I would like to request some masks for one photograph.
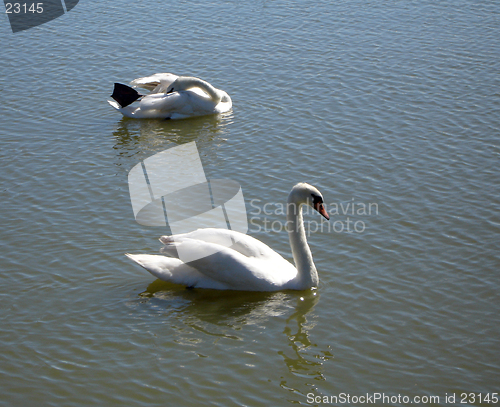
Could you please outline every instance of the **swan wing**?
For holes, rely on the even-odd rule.
[[[175,241],[170,242],[163,248],[163,252],[175,256],[179,253],[193,253],[195,260],[185,263],[211,280],[215,280],[229,289],[240,290],[269,291],[281,289],[297,275],[297,271],[293,265],[277,254],[271,258],[250,258],[230,248],[217,244],[189,238],[181,238],[177,235]],[[196,287],[205,287],[197,283]]]
[[[221,245],[227,247],[229,242],[231,242],[230,248],[236,251],[247,257],[272,259],[276,257],[282,258],[279,254],[264,243],[246,234],[232,230],[216,228],[202,228],[188,233],[171,236],[163,236],[158,240],[167,245],[179,239],[188,238]]]
[[[139,101],[139,104],[130,105],[123,108],[114,101],[107,101],[110,105],[127,117],[142,119],[143,118],[168,118],[177,119],[214,113],[214,103],[210,101],[207,97],[199,95],[196,92],[185,91],[181,92],[173,92],[169,94],[161,93],[152,93],[145,96]]]
[[[193,92],[185,91],[180,92],[173,92],[168,94],[164,93],[152,93],[142,98],[139,103],[139,108],[143,117],[180,118],[202,115],[209,113],[213,113],[213,104],[207,103],[208,99]],[[199,99],[205,99],[202,101]]]
[[[199,87],[195,87],[188,90],[182,92],[187,92],[191,93],[192,98],[191,103],[193,104],[193,108],[197,111],[203,112],[202,114],[223,113],[229,111],[232,107],[232,100],[226,92],[219,89],[214,89],[219,93],[220,97],[220,101],[216,103],[209,95],[206,91]]]
[[[176,284],[184,285],[188,287],[202,286],[206,288],[223,289],[228,288],[217,281],[213,280],[206,276],[200,273],[194,268],[184,263],[180,259],[158,255],[140,254],[128,254],[127,252],[126,256],[148,271],[158,279]]]
[[[142,111],[151,110],[165,111],[169,112],[178,110],[181,107],[186,104],[186,100],[178,93],[174,92],[174,93],[167,94],[163,93],[159,94],[151,94],[147,95],[140,100],[140,107]]]
[[[217,113],[216,107],[217,105],[209,96],[209,95],[200,88],[194,88],[178,92],[182,97],[182,103],[179,104],[179,109],[177,113],[185,115],[194,116],[200,116],[210,114]]]
[[[138,78],[130,82],[130,86],[135,87],[146,89],[151,91],[151,94],[156,93],[165,93],[170,85],[178,78],[178,76],[170,73],[157,73],[149,76]]]

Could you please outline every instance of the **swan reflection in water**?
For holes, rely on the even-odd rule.
[[[298,378],[299,383],[293,383],[294,377],[280,377],[280,386],[285,389],[292,388],[297,391],[304,386],[304,375],[314,381],[323,379],[323,363],[333,357],[329,349],[320,350],[311,338],[315,323],[307,320],[320,298],[318,290],[269,292],[245,292],[182,288],[160,280],[155,280],[139,295],[142,305],[138,307],[167,318],[169,326],[175,326],[180,337],[176,342],[191,345],[195,342],[205,342],[200,338],[206,337],[215,343],[222,339],[249,341],[245,334],[245,327],[252,327],[262,331],[271,325],[279,331],[285,334],[286,338],[277,336],[273,342],[277,348],[276,352],[284,360],[288,373]]]
[[[138,121],[125,118],[119,120],[113,134],[115,141],[115,150],[135,148],[147,147],[147,151],[154,147],[172,142],[179,144],[198,140],[211,141],[224,140],[228,124],[232,123],[233,113],[229,112],[223,114],[208,116],[197,117],[189,119],[173,121],[153,119],[142,120]]]
[[[163,281],[158,279],[149,284],[146,291],[139,294],[143,303],[148,305],[149,310],[154,310],[161,314],[180,313],[190,321],[206,324],[207,323],[222,329],[264,324],[271,318],[285,315],[294,305],[295,299],[300,300],[297,292],[255,292],[203,289],[189,289]]]
[[[173,146],[196,141],[198,149],[203,156],[211,157],[213,152],[225,141],[228,130],[228,125],[233,121],[233,112],[209,116],[197,117],[189,119],[172,121],[155,119],[135,120],[123,118],[117,122],[116,128],[113,132],[114,142],[114,149],[117,155],[117,166],[128,168],[136,164],[139,160]]]
[[[289,348],[278,352],[283,358],[290,372],[295,375],[306,376],[316,380],[325,380],[322,370],[323,362],[333,358],[333,354],[328,350],[321,350],[316,354],[312,356],[306,349],[317,346],[310,340],[310,332],[314,327],[314,323],[308,323],[306,316],[313,308],[318,301],[320,295],[315,291],[311,291],[302,296],[298,299],[295,311],[292,315],[287,318],[284,332],[289,339]],[[289,387],[284,379],[281,384],[281,387]]]

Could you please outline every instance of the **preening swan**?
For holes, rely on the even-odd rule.
[[[135,79],[128,86],[116,82],[112,96],[114,101],[109,100],[108,103],[125,116],[139,119],[146,118],[177,119],[228,112],[232,106],[232,101],[228,94],[224,91],[216,88],[204,80],[195,77],[179,76],[169,73],[160,73],[146,77]],[[137,92],[134,88],[143,88],[151,91],[148,95],[143,95]]]
[[[156,277],[162,280],[191,287],[253,291],[275,291],[288,289],[303,290],[317,286],[319,281],[318,274],[306,238],[301,207],[308,204],[328,220],[329,216],[325,209],[321,193],[314,187],[305,183],[299,183],[292,188],[287,200],[287,227],[292,254],[295,262],[295,267],[267,245],[252,237],[235,231],[211,228],[201,229],[181,235],[164,236],[159,239],[164,245],[162,252],[174,257],[144,254],[125,254],[131,259],[147,270]],[[177,253],[193,253],[197,259],[186,263],[179,259]],[[230,248],[222,244],[229,236],[235,242]],[[212,253],[204,257],[202,253]]]

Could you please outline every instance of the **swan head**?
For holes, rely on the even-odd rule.
[[[313,208],[325,218],[329,221],[329,216],[325,209],[323,196],[319,190],[313,186],[309,184],[305,183],[297,183],[292,189],[289,195],[288,202],[290,204],[295,204],[298,209],[302,205],[307,205]]]
[[[181,90],[177,83],[176,84],[177,80],[168,86],[168,87],[166,91],[167,95],[168,94]]]

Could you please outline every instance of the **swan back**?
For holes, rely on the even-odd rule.
[[[207,82],[201,79],[194,77],[180,76],[168,87],[166,93],[168,93],[184,91],[195,88],[199,88],[208,94],[214,103],[217,104],[220,102],[223,97],[225,92],[219,90]]]

